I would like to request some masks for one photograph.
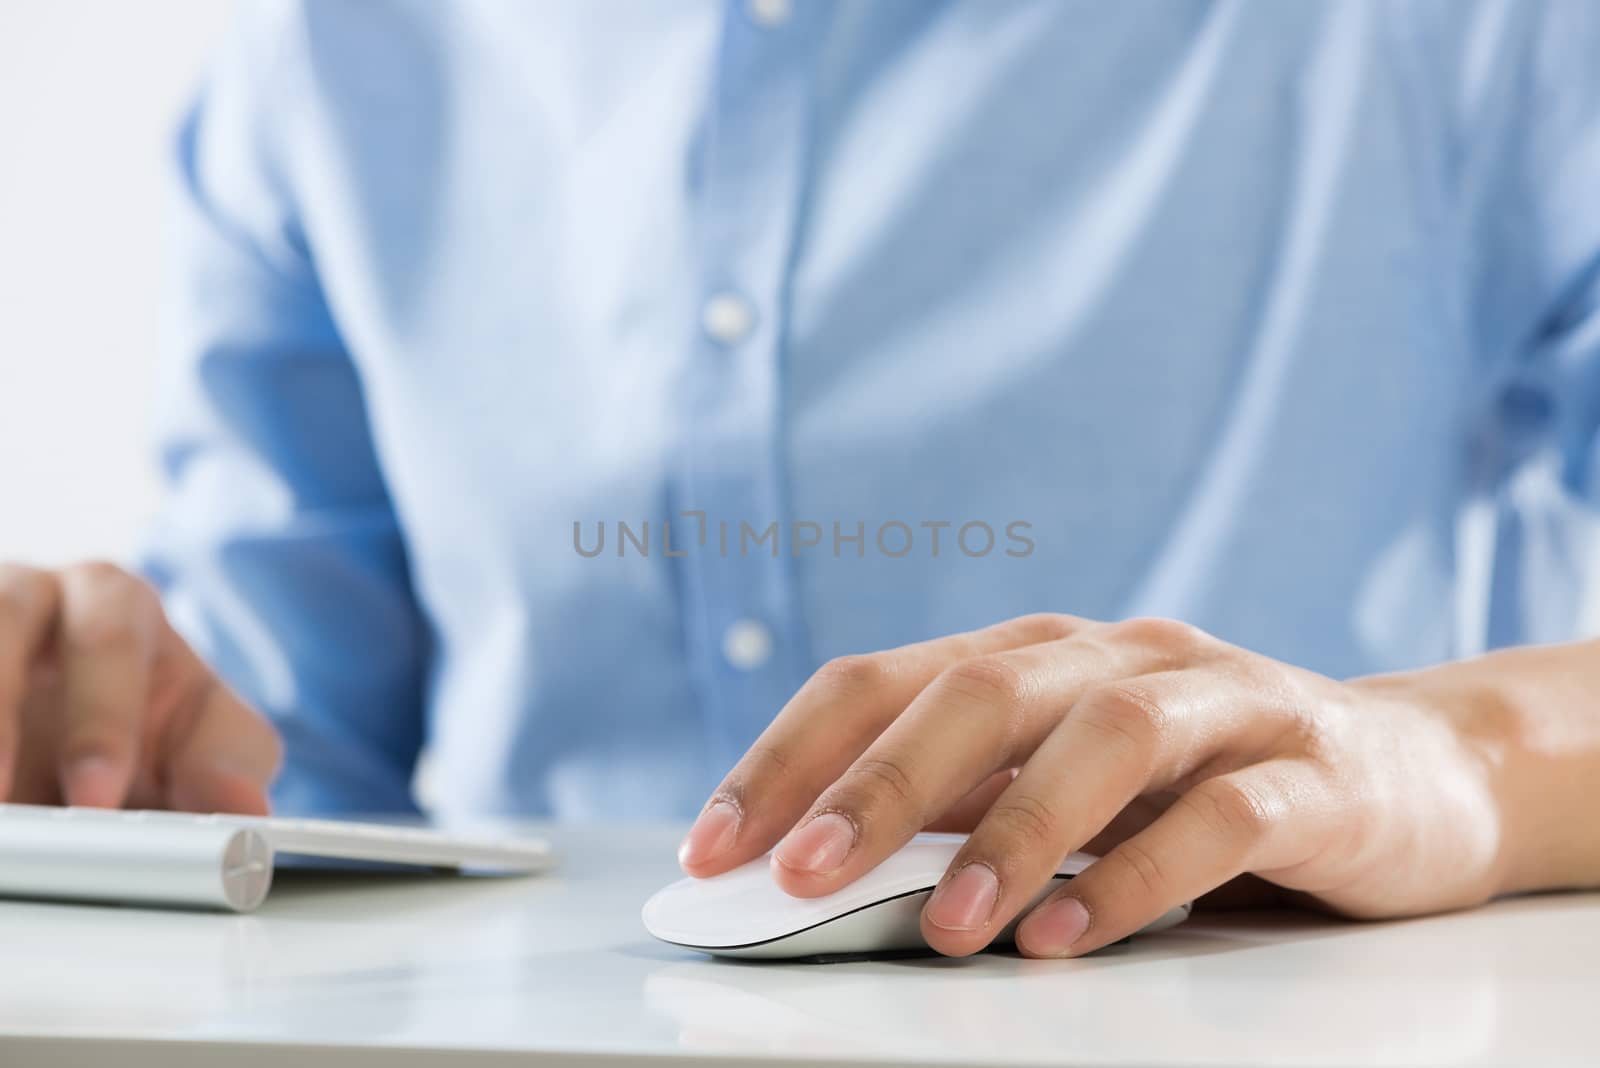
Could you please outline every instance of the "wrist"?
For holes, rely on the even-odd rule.
[[[1498,823],[1496,861],[1489,879],[1493,895],[1541,890],[1600,885],[1600,715],[1587,684],[1571,666],[1580,658],[1594,658],[1596,650],[1579,646],[1523,647],[1384,679],[1383,688],[1445,722],[1469,768],[1478,776]]]

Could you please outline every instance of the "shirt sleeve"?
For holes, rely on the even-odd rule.
[[[249,21],[240,26],[178,132],[174,157],[174,226],[158,434],[166,497],[143,559],[144,570],[161,590],[175,623],[233,688],[274,720],[286,741],[286,765],[272,793],[279,812],[405,812],[415,808],[409,783],[420,746],[428,638],[410,582],[404,540],[376,457],[360,378],[344,345],[295,215],[293,189],[281,165],[282,119],[296,110],[292,89],[284,86],[286,38]]]
[[[1460,184],[1475,201],[1475,285],[1467,301],[1485,361],[1489,390],[1474,459],[1480,484],[1494,511],[1493,561],[1488,578],[1487,646],[1565,640],[1597,630],[1600,602],[1600,64],[1600,6],[1585,0],[1553,0],[1545,5],[1487,5],[1474,42],[1479,58],[1461,95],[1481,108],[1462,152],[1469,164]],[[1493,62],[1485,37],[1498,34],[1504,63]]]

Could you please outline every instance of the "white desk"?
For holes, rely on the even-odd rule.
[[[1009,956],[822,965],[727,964],[654,943],[641,929],[637,910],[647,894],[674,876],[674,829],[554,831],[565,861],[559,875],[522,880],[325,876],[283,880],[258,914],[243,917],[0,902],[0,1066],[35,1065],[485,1065],[685,1059],[1063,1063],[1099,1066],[1600,1064],[1600,895],[1569,895],[1505,902],[1473,914],[1378,925],[1347,925],[1296,916],[1199,917],[1175,931],[1073,963],[1029,961]]]

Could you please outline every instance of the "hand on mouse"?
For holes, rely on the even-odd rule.
[[[1037,907],[1017,929],[1019,949],[1033,956],[1076,956],[1121,939],[1167,911],[1249,873],[1329,910],[1365,918],[1466,907],[1507,891],[1600,879],[1600,841],[1556,841],[1553,789],[1540,796],[1540,776],[1593,777],[1600,745],[1600,716],[1568,720],[1565,741],[1541,769],[1528,743],[1539,686],[1578,663],[1571,651],[1519,650],[1426,671],[1341,682],[1239,649],[1185,624],[1153,618],[1109,624],[1041,614],[956,636],[828,663],[803,687],[718,788],[685,841],[679,857],[689,875],[711,876],[775,849],[771,869],[780,886],[796,896],[827,895],[860,876],[926,826],[972,831],[923,912],[923,936],[939,952],[960,956],[983,948],[1045,884],[1061,857],[1082,848],[1104,857]],[[1593,650],[1580,658],[1592,675]]]
[[[140,579],[111,564],[89,563],[54,571],[0,564],[0,801],[265,813],[266,789],[282,758],[281,742],[268,722],[236,698],[171,627],[155,592]]]

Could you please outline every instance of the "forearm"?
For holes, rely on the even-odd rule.
[[[1501,820],[1498,890],[1503,893],[1600,885],[1600,640],[1510,649],[1421,671],[1367,681],[1404,688],[1449,719],[1470,750],[1480,759]]]

